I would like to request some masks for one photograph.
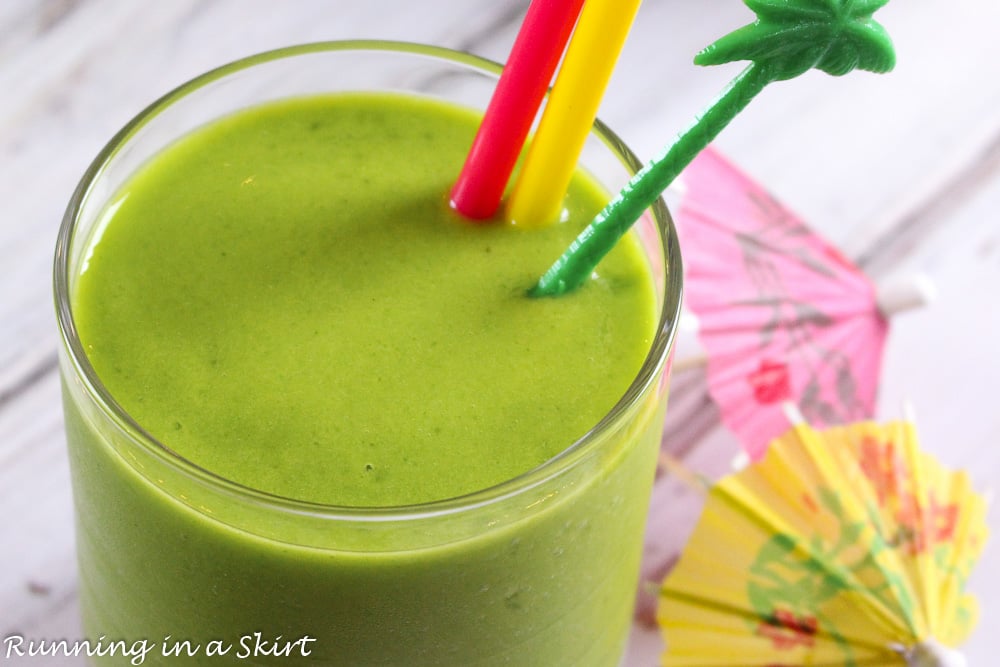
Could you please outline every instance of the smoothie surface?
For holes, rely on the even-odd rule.
[[[455,497],[499,484],[544,463],[583,435],[616,403],[636,376],[647,353],[656,325],[652,281],[636,242],[629,236],[600,264],[597,277],[577,293],[559,298],[530,299],[524,293],[607,201],[607,195],[579,174],[568,195],[566,220],[550,228],[529,231],[501,223],[469,224],[449,210],[447,196],[480,120],[471,112],[422,99],[385,94],[346,94],[273,103],[234,115],[199,130],[164,151],[129,181],[109,209],[73,295],[74,318],[90,361],[109,392],[143,428],[179,455],[223,478],[275,495],[333,505],[380,507],[414,504]]]

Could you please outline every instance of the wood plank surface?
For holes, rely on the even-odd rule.
[[[261,0],[6,0],[0,3],[0,529],[0,636],[78,637],[70,493],[55,360],[57,337],[51,300],[51,264],[55,234],[70,194],[90,160],[119,127],[160,94],[209,68],[258,51],[302,42],[351,38],[404,39],[463,49],[503,61],[528,3],[524,0],[296,0],[278,3]],[[817,72],[769,88],[720,138],[716,145],[878,279],[920,271],[934,282],[939,296],[930,307],[894,318],[884,366],[879,416],[895,417],[905,401],[914,405],[924,445],[951,465],[969,468],[979,489],[994,489],[1000,480],[1000,412],[995,408],[1000,371],[1000,314],[995,297],[1000,285],[1000,43],[1000,4],[992,0],[894,0],[878,16],[897,42],[898,67],[885,77],[859,72],[837,80]],[[701,47],[753,17],[740,0],[645,0],[600,113],[644,159],[652,156],[719,92],[740,67],[696,68],[690,60]],[[675,376],[664,445],[694,470],[715,478],[724,473],[737,447],[707,396],[703,377],[697,369]],[[700,497],[676,478],[666,474],[657,485],[646,575],[657,577],[682,545],[697,516]],[[1000,627],[1000,547],[992,540],[971,584],[984,609],[979,628],[966,647],[971,664],[994,665],[993,632]],[[661,643],[655,630],[637,621],[626,666],[656,665]],[[689,331],[680,340],[681,356],[697,348]],[[11,664],[70,664],[37,658],[10,660]],[[989,520],[995,536],[1000,530],[1000,512],[994,507]]]

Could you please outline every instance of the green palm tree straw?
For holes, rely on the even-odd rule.
[[[891,40],[883,27],[871,18],[889,0],[743,0],[757,14],[757,20],[723,37],[700,52],[693,61],[699,65],[713,65],[744,60],[752,61],[707,109],[658,156],[636,174],[614,200],[601,211],[528,293],[532,296],[557,296],[571,291],[582,285],[597,264],[619,239],[680,173],[756,95],[772,82],[794,78],[813,67],[839,77],[857,68],[882,74],[894,68],[895,55]]]

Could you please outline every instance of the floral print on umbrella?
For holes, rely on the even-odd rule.
[[[683,175],[685,190],[675,219],[684,256],[686,303],[699,320],[699,337],[708,354],[708,386],[726,424],[737,435],[752,459],[761,457],[768,442],[781,434],[786,424],[779,403],[788,400],[796,403],[810,421],[822,427],[872,417],[888,323],[877,303],[875,285],[831,245],[808,228],[804,222],[710,147],[693,160]]]
[[[966,474],[948,470],[919,448],[913,424],[861,422],[820,431],[800,422],[770,444],[764,458],[723,479],[711,489],[702,516],[679,563],[661,584],[658,616],[667,647],[662,664],[676,666],[713,664],[712,657],[739,655],[741,665],[764,667],[817,664],[902,666],[933,641],[949,647],[960,644],[975,625],[978,611],[973,598],[963,590],[986,541],[985,500],[972,490]]]

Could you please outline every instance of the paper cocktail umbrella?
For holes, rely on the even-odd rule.
[[[889,313],[920,304],[929,299],[928,287],[918,281],[907,283],[910,293],[880,291],[860,270],[765,191],[712,149],[706,149],[688,166],[683,175],[683,194],[675,217],[685,265],[686,307],[698,317],[698,337],[707,354],[707,382],[725,424],[736,434],[752,459],[761,456],[767,443],[784,432],[788,425],[780,404],[785,401],[796,403],[812,424],[827,427],[873,416]]]
[[[880,665],[958,666],[966,663],[952,648],[967,638],[977,619],[976,601],[965,592],[965,582],[986,540],[985,500],[971,490],[967,475],[947,470],[919,448],[915,429],[909,421],[880,424],[866,422],[819,431],[800,422],[769,446],[764,459],[722,480],[710,490],[702,516],[680,561],[662,584],[657,617],[667,643],[662,664],[671,666]]]

